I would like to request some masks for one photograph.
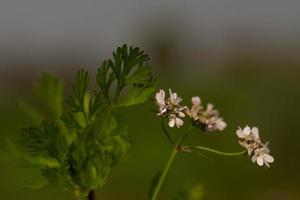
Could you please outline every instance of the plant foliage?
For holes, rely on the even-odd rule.
[[[43,162],[39,163],[42,175],[46,178],[46,183],[40,185],[62,185],[68,188],[75,189],[80,189],[84,196],[90,191],[104,186],[107,180],[113,166],[127,153],[130,146],[124,114],[126,107],[142,103],[147,100],[155,89],[155,79],[152,74],[151,67],[148,62],[149,58],[145,53],[138,48],[128,47],[124,45],[116,50],[113,54],[113,58],[103,62],[96,75],[97,88],[91,91],[89,89],[90,78],[88,72],[83,69],[79,70],[75,77],[75,81],[72,88],[72,95],[67,101],[64,108],[62,97],[63,87],[60,81],[52,75],[44,74],[35,89],[35,93],[42,102],[43,105],[52,117],[50,121],[44,116],[37,112],[35,108],[24,102],[22,104],[23,110],[39,119],[39,125],[29,127],[22,129],[20,142],[26,149],[32,159],[36,159],[51,160],[54,164],[50,165]]]

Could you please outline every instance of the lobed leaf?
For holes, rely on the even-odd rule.
[[[138,48],[128,47],[124,45],[118,48],[113,54],[113,60],[109,59],[103,62],[102,66],[98,70],[97,77],[97,81],[98,85],[101,89],[105,96],[110,102],[113,100],[115,104],[129,106],[139,104],[145,102],[149,97],[149,92],[154,90],[154,85],[156,80],[153,76],[151,70],[151,66],[147,62],[150,57]],[[125,98],[119,102],[117,102],[119,97],[121,93],[127,86],[130,90]],[[112,86],[115,81],[116,88],[114,92],[112,92]]]

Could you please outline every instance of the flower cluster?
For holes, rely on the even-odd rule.
[[[225,129],[227,125],[226,124],[223,119],[219,117],[219,113],[218,110],[214,109],[214,105],[210,103],[207,104],[206,109],[202,106],[200,97],[196,96],[191,98],[192,105],[190,109],[186,109],[186,112],[188,116],[192,119],[194,125],[195,125],[205,131],[221,131]]]
[[[270,151],[268,147],[268,143],[264,143],[260,140],[259,133],[259,129],[256,127],[251,128],[247,125],[244,129],[240,128],[239,127],[236,133],[239,138],[239,144],[244,147],[247,151],[249,156],[252,156],[252,161],[257,163],[260,166],[267,165],[265,166],[270,167],[269,163],[273,163],[274,162],[274,158],[270,155]]]
[[[173,93],[171,89],[169,89],[169,97],[166,97],[165,90],[160,90],[155,94],[156,102],[159,108],[157,115],[162,116],[168,118],[168,125],[171,127],[175,127],[180,128],[184,123],[183,118],[188,117],[192,121],[192,125],[204,131],[212,132],[213,131],[222,131],[226,128],[227,124],[224,122],[223,118],[219,117],[219,112],[215,109],[213,104],[209,103],[205,106],[203,105],[199,96],[195,96],[191,98],[191,107],[179,105],[182,103],[182,98],[177,95],[177,93]],[[244,128],[239,128],[236,132],[239,139],[239,144],[247,150],[248,155],[252,157],[252,161],[260,166],[267,165],[265,166],[270,167],[270,163],[274,163],[274,158],[270,155],[270,151],[268,147],[268,143],[264,143],[260,140],[259,131],[257,127],[250,128],[248,125]]]
[[[169,97],[167,100],[166,98],[164,90],[160,90],[157,94],[156,92],[156,100],[157,104],[159,107],[159,111],[158,115],[167,117],[169,119],[169,123],[168,123],[170,127],[174,127],[176,125],[177,128],[181,127],[183,124],[184,123],[182,119],[180,119],[185,117],[185,113],[183,112],[185,109],[185,107],[181,106],[180,103],[183,100],[179,97],[178,97],[177,93],[173,93],[170,89],[169,92]]]
[[[214,108],[213,104],[207,104],[206,108],[202,106],[200,97],[196,96],[191,98],[192,105],[190,109],[186,106],[181,106],[182,98],[178,97],[177,93],[173,93],[169,90],[170,95],[169,98],[166,98],[164,90],[160,90],[156,95],[156,102],[159,108],[158,115],[166,117],[169,119],[169,126],[172,127],[176,126],[178,128],[182,126],[184,122],[181,118],[183,118],[187,115],[192,121],[193,125],[205,131],[217,131],[215,130],[221,131],[226,128],[226,124],[223,119],[219,117],[219,112]]]

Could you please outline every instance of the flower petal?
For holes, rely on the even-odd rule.
[[[221,131],[225,129],[227,125],[223,120],[224,119],[220,118],[216,121],[216,128]]]
[[[252,133],[256,139],[259,139],[259,129],[257,127],[253,127],[251,133],[252,131]]]
[[[244,137],[245,136],[249,136],[251,134],[251,130],[249,126],[246,126],[243,130]]]
[[[156,101],[159,106],[164,106],[165,104],[165,94],[164,90],[160,90],[157,94],[156,92]]]
[[[160,110],[160,114],[162,114],[166,112],[167,112],[167,111],[166,107],[161,107]]]
[[[236,132],[236,134],[239,138],[243,138],[244,134],[243,135],[243,130],[239,127]]]
[[[170,127],[174,127],[175,125],[175,119],[173,118],[171,119],[170,119],[168,124]]]
[[[194,107],[195,106],[200,106],[201,102],[201,100],[199,96],[194,96],[196,97],[192,97],[191,101]]]
[[[185,118],[185,114],[183,112],[179,112],[178,115],[178,116],[183,118],[184,116]]]
[[[207,106],[207,110],[208,112],[213,110],[214,105],[210,103],[208,103]]]
[[[273,163],[274,161],[274,157],[272,157],[272,156],[268,154],[264,154],[264,160],[269,163]]]
[[[179,118],[176,118],[175,121],[175,123],[177,127],[178,128],[183,125],[184,122],[182,122],[184,121]]]
[[[261,156],[258,156],[256,160],[258,165],[261,166],[263,166],[264,162],[263,156],[259,155]]]

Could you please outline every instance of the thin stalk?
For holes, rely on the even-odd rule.
[[[158,183],[156,187],[152,196],[151,200],[156,200],[161,188],[163,184],[167,174],[176,156],[178,152],[177,148],[174,148],[168,161],[161,175]]]
[[[174,140],[172,139],[166,128],[164,124],[164,119],[162,116],[161,122],[161,126],[164,133],[170,143],[174,146],[175,144]]]
[[[207,151],[212,153],[224,156],[240,156],[245,154],[246,152],[247,151],[233,152],[226,152],[220,151],[210,148],[202,146],[194,146],[196,147],[191,147],[195,149]]]
[[[190,127],[183,136],[179,139],[174,147],[172,152],[162,173],[162,174],[152,196],[151,200],[156,200],[163,184],[167,174],[170,169],[170,168],[172,165],[176,156],[179,152],[180,151],[180,147],[182,143],[186,138],[188,136],[192,129],[192,127]]]
[[[191,128],[190,126],[188,130],[187,128],[187,132],[186,130],[185,134],[183,134],[183,136],[179,139],[177,143],[177,147],[182,144],[187,137],[191,132],[193,128],[193,126],[191,126]]]

